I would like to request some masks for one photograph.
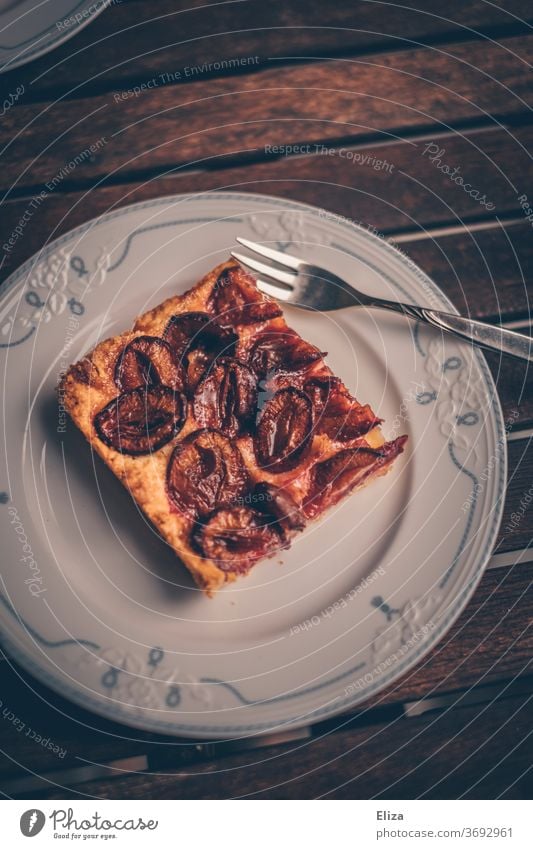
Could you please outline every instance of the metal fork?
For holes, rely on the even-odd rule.
[[[362,293],[337,275],[319,266],[312,265],[298,258],[242,238],[237,238],[237,243],[277,265],[273,266],[232,250],[232,257],[259,275],[258,286],[265,293],[277,299],[308,310],[329,311],[355,306],[362,306],[390,310],[429,324],[483,348],[533,362],[533,339],[522,334],[475,320],[425,307],[393,301]]]

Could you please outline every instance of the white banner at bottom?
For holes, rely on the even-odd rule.
[[[32,845],[38,848],[76,843],[80,845],[128,847],[173,847],[190,845],[197,849],[262,849],[283,848],[296,841],[307,849],[329,849],[334,844],[344,849],[366,849],[370,846],[421,849],[457,846],[497,849],[528,849],[533,845],[526,811],[529,803],[520,801],[280,801],[273,800],[207,801],[159,800],[4,801],[1,844],[8,848]]]

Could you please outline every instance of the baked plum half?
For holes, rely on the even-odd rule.
[[[186,416],[186,401],[183,395],[165,386],[139,387],[122,393],[105,406],[95,417],[94,423],[97,434],[104,443],[121,453],[131,455],[141,455],[155,452],[171,440],[182,429]]]
[[[249,349],[247,361],[250,366],[256,373],[260,379],[264,379],[280,370],[287,373],[297,372],[307,368],[325,355],[314,346],[304,340],[295,332],[287,328],[282,331],[267,330],[259,335]]]
[[[255,486],[250,498],[251,505],[277,523],[282,538],[287,542],[295,533],[304,529],[305,525],[305,516],[302,510],[292,497],[287,491],[268,482],[260,482]]]
[[[170,346],[162,338],[150,336],[139,336],[126,345],[116,362],[114,377],[115,382],[120,390],[127,391],[141,386],[162,384],[180,391],[184,389],[184,376],[182,367],[175,359]]]
[[[297,465],[304,455],[312,437],[313,421],[313,412],[311,400],[307,394],[295,388],[290,387],[280,390],[266,403],[261,412],[253,442],[258,465],[274,473],[289,471]]]
[[[384,470],[403,450],[407,437],[403,436],[374,449],[365,444],[352,448],[347,448],[339,451],[330,458],[317,464],[312,468],[310,484],[305,510],[307,516],[312,517],[338,502],[344,495],[363,482],[370,474],[374,474]]]
[[[339,379],[325,375],[313,377],[304,383],[304,391],[312,400],[315,416],[314,421],[315,433],[320,434],[325,434],[334,441],[345,442],[357,439],[365,434],[382,421],[374,415],[370,405],[361,406],[352,398]]]
[[[200,426],[219,429],[229,436],[234,437],[248,430],[254,424],[257,408],[257,377],[249,367],[233,358],[221,358],[214,363],[197,386],[194,396],[193,407],[195,418]]]
[[[284,545],[275,523],[263,514],[249,507],[240,506],[220,509],[212,514],[203,526],[198,526],[193,534],[196,544],[203,554],[214,561],[221,570],[231,572],[244,573],[259,559],[273,553]]]
[[[217,358],[223,356],[233,356],[238,338],[229,328],[222,327],[212,316],[205,312],[186,312],[171,316],[163,333],[163,338],[169,345],[178,363],[181,363],[187,376],[187,386],[192,393],[202,377],[212,362]]]
[[[181,512],[193,517],[204,517],[218,507],[234,503],[243,497],[248,487],[248,475],[239,449],[222,433],[214,429],[202,429],[189,435],[175,446],[167,467],[167,492],[171,503]]]

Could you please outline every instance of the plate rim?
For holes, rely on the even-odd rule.
[[[296,728],[337,715],[354,708],[394,683],[439,644],[470,601],[486,570],[503,517],[504,497],[508,476],[508,454],[505,434],[505,421],[498,392],[482,351],[476,348],[472,352],[487,388],[496,441],[504,446],[499,456],[500,472],[497,497],[482,554],[476,558],[460,589],[455,591],[445,615],[418,648],[392,666],[390,678],[378,677],[372,686],[339,700],[332,706],[323,706],[289,718],[249,724],[203,726],[186,725],[135,714],[139,707],[123,708],[105,697],[90,697],[82,689],[65,684],[64,676],[52,673],[35,662],[30,652],[18,647],[8,634],[2,632],[1,641],[8,649],[10,655],[40,681],[60,695],[108,720],[120,722],[132,728],[194,739],[236,739]],[[92,218],[63,234],[38,251],[12,272],[3,284],[0,305],[25,274],[26,270],[45,259],[61,245],[78,235],[98,225],[136,210],[182,202],[241,201],[261,202],[273,207],[311,213],[315,217],[321,212],[326,214],[321,223],[338,225],[348,234],[355,229],[412,272],[417,273],[452,312],[459,313],[454,305],[436,283],[402,250],[362,224],[314,205],[253,192],[214,191],[197,193],[176,193],[133,203]]]
[[[61,19],[67,18],[86,5],[94,8],[93,12],[82,21],[76,23],[70,27],[63,33],[59,30],[57,36],[47,40],[40,46],[18,55],[13,61],[7,59],[7,64],[0,65],[0,74],[9,72],[45,55],[71,38],[87,26],[109,6],[113,3],[113,0],[93,0],[93,2],[84,0],[76,3],[70,12]],[[35,41],[38,35],[46,33],[50,31],[54,23],[58,24],[57,20],[47,26],[42,33],[38,33],[26,40],[6,49],[5,52],[15,52],[27,42]]]

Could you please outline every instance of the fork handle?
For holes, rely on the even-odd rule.
[[[485,323],[460,316],[418,306],[383,300],[373,302],[374,306],[392,310],[422,321],[440,329],[450,332],[460,338],[470,341],[476,345],[486,349],[509,355],[526,361],[533,362],[533,338],[529,336]]]

